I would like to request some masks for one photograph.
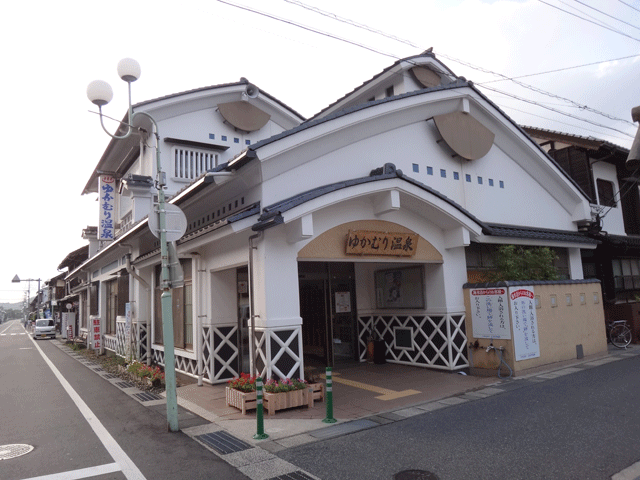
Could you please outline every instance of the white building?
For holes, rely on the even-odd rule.
[[[265,376],[302,377],[304,361],[329,365],[366,359],[366,343],[372,328],[385,340],[387,361],[451,370],[467,367],[463,287],[471,271],[482,267],[483,254],[497,244],[546,245],[559,251],[563,270],[570,279],[582,279],[581,249],[595,249],[595,242],[578,233],[578,226],[592,220],[588,197],[521,128],[465,79],[457,77],[429,51],[397,62],[308,120],[245,81],[173,95],[134,106],[150,114],[159,124],[163,168],[168,174],[167,198],[185,212],[189,227],[176,246],[185,274],[185,286],[173,291],[176,368],[214,384],[250,370],[251,315],[254,319],[257,371]],[[130,304],[139,353],[163,363],[162,329],[159,307],[159,247],[145,220],[152,211],[155,171],[155,145],[153,137],[110,142],[84,192],[96,192],[100,174],[112,174],[117,185],[115,241],[103,242],[93,238],[89,259],[66,278],[82,277],[84,328],[90,312],[101,318],[104,348],[122,353],[124,302]]]

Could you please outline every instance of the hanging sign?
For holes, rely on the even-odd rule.
[[[470,295],[472,316],[473,336],[477,338],[504,339],[510,339],[511,335],[508,306],[508,297],[506,288],[499,287],[497,288],[475,289],[470,290]]]
[[[538,341],[538,329],[533,287],[509,287],[509,295],[513,320],[515,359],[517,361],[540,357],[540,347]]]
[[[105,175],[99,176],[99,212],[98,239],[105,241],[113,241],[115,234],[115,188],[116,184],[114,176]]]
[[[346,248],[346,254],[361,255],[413,256],[415,254],[418,238],[418,234],[408,233],[396,233],[365,231],[353,231],[349,230]]]

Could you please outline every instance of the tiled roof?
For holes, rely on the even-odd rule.
[[[546,229],[528,227],[497,224],[485,224],[489,232],[488,234],[492,236],[533,239],[549,241],[557,241],[574,243],[597,244],[601,242],[576,231],[570,231]]]

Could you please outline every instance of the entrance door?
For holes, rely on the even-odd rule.
[[[302,330],[305,365],[320,368],[354,361],[358,358],[355,312],[355,283],[352,263],[299,262],[300,311],[303,322]]]

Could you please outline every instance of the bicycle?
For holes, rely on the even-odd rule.
[[[627,325],[626,320],[611,321],[608,325],[608,338],[613,345],[618,348],[626,348],[631,342],[632,338],[632,334],[630,329]]]

